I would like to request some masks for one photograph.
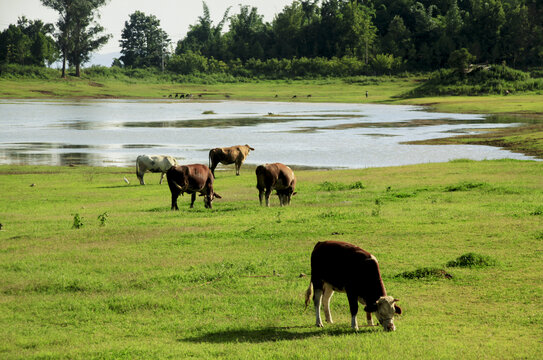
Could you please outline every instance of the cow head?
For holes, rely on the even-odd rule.
[[[293,189],[291,188],[288,189],[279,191],[276,190],[276,192],[279,198],[280,204],[282,206],[290,205],[292,196],[296,195],[297,193],[298,192],[293,192]]]
[[[380,297],[376,303],[366,306],[365,311],[370,312],[375,312],[379,322],[383,327],[385,331],[395,331],[394,318],[394,314],[401,314],[401,308],[395,304],[398,300],[390,296],[384,296]]]
[[[205,208],[212,208],[212,201],[216,198],[222,199],[222,197],[218,194],[212,191],[211,192],[210,194],[203,195],[203,194],[199,196],[204,196],[205,198],[204,197]]]

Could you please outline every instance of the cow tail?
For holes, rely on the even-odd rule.
[[[313,295],[313,285],[311,281],[310,282],[309,286],[305,293],[305,305],[304,312],[307,308],[307,307],[309,304]]]
[[[213,149],[209,151],[208,163],[208,167],[211,168],[211,161]]]
[[[139,155],[136,161],[136,174],[139,180],[140,167],[139,169],[139,167]]]

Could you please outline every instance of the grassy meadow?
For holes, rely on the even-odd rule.
[[[195,100],[227,100],[277,101],[332,102],[379,102],[388,101],[393,97],[412,89],[418,84],[417,79],[411,78],[382,77],[378,78],[354,78],[347,81],[340,79],[306,80],[269,80],[245,82],[203,84],[199,83],[176,83],[157,80],[120,80],[103,78],[83,79],[71,78],[64,79],[12,79],[0,78],[0,97],[24,99],[85,98],[112,99],[118,98],[131,99],[163,99],[178,93],[191,93]],[[365,91],[369,91],[369,98],[365,97]]]
[[[166,184],[158,185],[159,174],[145,174],[147,186],[139,186],[132,168],[0,166],[0,340],[0,359],[56,358],[85,359],[183,358],[371,359],[483,359],[540,358],[543,347],[543,310],[539,302],[543,295],[543,163],[528,161],[480,161],[457,160],[448,163],[353,170],[296,170],[299,191],[290,207],[280,208],[275,195],[270,208],[259,207],[254,169],[245,165],[237,178],[231,166],[217,173],[215,189],[224,198],[215,200],[213,210],[205,209],[201,197],[190,210],[188,195],[179,199],[180,212],[170,211],[170,194]],[[316,329],[313,308],[304,311],[303,294],[309,283],[310,253],[316,241],[346,240],[372,252],[379,260],[387,293],[399,299],[404,313],[396,319],[397,332],[386,333],[379,327],[363,327],[356,333],[352,331],[346,295],[336,294],[331,303],[335,323]],[[449,267],[447,263],[471,253],[489,260],[487,266]],[[358,315],[360,324],[365,324],[364,313]]]

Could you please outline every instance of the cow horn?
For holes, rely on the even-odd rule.
[[[185,190],[185,188],[184,188],[179,185],[174,181],[172,180],[173,185],[177,187],[179,189],[184,192]]]

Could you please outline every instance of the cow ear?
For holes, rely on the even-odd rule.
[[[297,192],[293,192],[292,195],[293,196],[297,194]]]
[[[220,194],[215,193],[214,192],[214,197],[221,199],[223,198],[219,195]]]
[[[250,147],[248,148],[252,151],[256,150],[254,148]]]
[[[377,303],[373,303],[375,304],[370,304],[366,306],[365,305],[364,311],[369,313],[374,312],[376,312],[378,308],[377,305]]]
[[[395,309],[395,313],[400,315],[401,313],[402,315],[402,310],[398,305],[394,304]]]

